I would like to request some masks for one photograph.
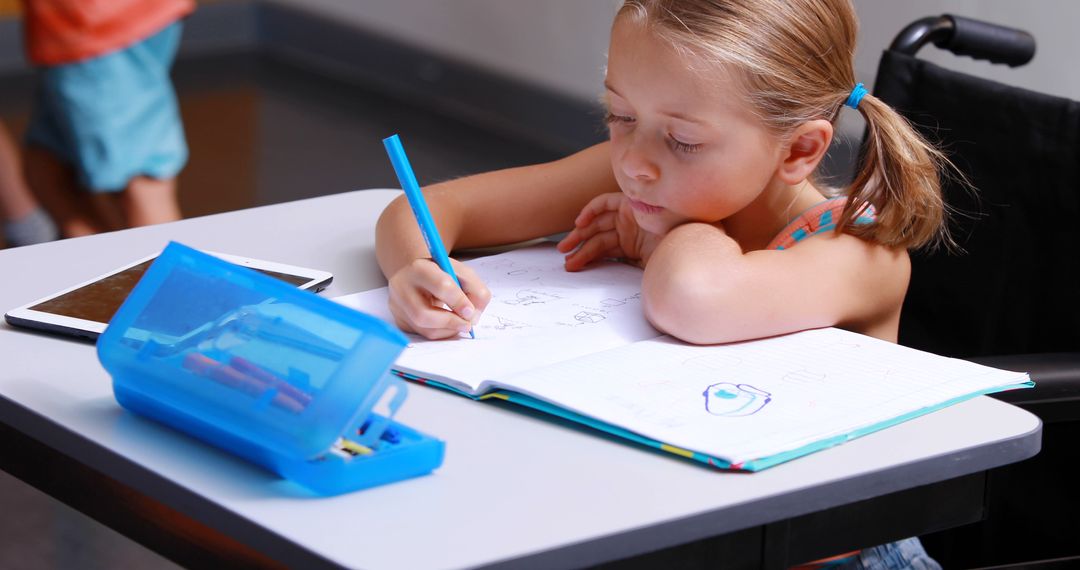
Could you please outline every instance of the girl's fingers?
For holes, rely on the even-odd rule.
[[[598,195],[586,204],[575,220],[573,229],[557,245],[557,250],[563,253],[571,251],[600,231],[607,231],[615,228],[615,220],[620,207],[625,201],[621,192],[616,192]]]
[[[607,211],[614,211],[618,209],[624,198],[622,192],[615,192],[611,193],[606,193],[595,197],[584,207],[575,220],[575,227],[581,227],[590,223],[595,216]]]
[[[471,330],[472,324],[458,315],[439,306],[433,304],[434,300],[416,289],[408,289],[398,299],[391,298],[391,311],[397,321],[407,323],[409,329],[430,339],[448,338]]]
[[[452,260],[457,275],[461,283],[465,293],[475,310],[475,313],[470,320],[475,323],[479,315],[487,306],[491,299],[491,293],[484,282],[472,268],[465,264]]]
[[[472,315],[476,312],[472,303],[450,276],[429,260],[421,259],[394,275],[390,281],[390,308],[398,324],[402,328],[422,335],[428,338],[446,338],[462,332],[468,332],[472,326],[470,320],[464,314]],[[457,313],[445,309],[442,305],[455,308]]]
[[[416,284],[430,295],[432,302],[445,305],[466,321],[471,320],[477,312],[472,302],[462,289],[451,276],[429,260],[420,260],[424,265],[423,269],[417,272],[416,279]],[[460,263],[457,267],[461,267]]]
[[[596,215],[587,226],[575,228],[574,231],[579,233],[581,241],[587,241],[595,235],[604,232],[615,230],[616,226],[616,220],[618,215],[617,211],[611,211],[609,210]]]
[[[565,253],[570,252],[580,243],[580,239],[579,235],[575,229],[570,232],[560,241],[555,245],[558,252]]]
[[[459,330],[463,333],[467,333],[472,326],[468,319],[452,311],[447,311],[444,307],[452,307],[446,301],[426,294],[422,289],[407,289],[402,297],[402,308],[406,316],[420,334],[425,329],[433,330],[452,329]],[[468,299],[458,289],[460,298],[469,303]],[[454,284],[454,279],[449,281]]]
[[[598,234],[586,241],[575,251],[566,257],[564,266],[567,271],[578,271],[593,261],[605,257],[614,257],[621,256],[622,252],[618,246],[618,236],[616,232],[610,231]]]
[[[608,210],[600,213],[592,217],[590,223],[586,225],[576,227],[562,240],[557,245],[557,250],[563,253],[570,252],[581,243],[590,239],[595,235],[601,232],[613,231],[616,227],[616,222],[618,215],[617,211]]]

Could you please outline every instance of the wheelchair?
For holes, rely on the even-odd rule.
[[[921,537],[929,553],[947,568],[1035,564],[1039,561],[1080,565],[1080,527],[1073,514],[1080,505],[1080,486],[1071,468],[1080,451],[1080,267],[1080,254],[1071,250],[1080,226],[1080,103],[952,71],[915,56],[927,43],[956,54],[1015,67],[1029,62],[1035,54],[1035,39],[1026,32],[957,16],[946,15],[921,19],[904,28],[882,56],[873,94],[889,104],[946,153],[961,174],[944,182],[943,192],[950,211],[949,231],[959,248],[912,252],[912,276],[901,317],[899,343],[939,354],[968,359],[1000,368],[1029,372],[1036,388],[993,395],[1037,414],[1044,423],[1042,452],[1030,460],[993,470],[988,476],[984,521]]]

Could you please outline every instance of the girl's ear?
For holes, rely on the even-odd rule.
[[[828,149],[833,135],[833,127],[831,123],[822,119],[806,121],[794,130],[791,136],[789,146],[778,170],[778,176],[785,184],[794,185],[804,182],[817,167]]]

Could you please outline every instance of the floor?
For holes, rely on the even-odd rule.
[[[531,141],[507,137],[366,89],[258,56],[237,54],[178,61],[174,75],[191,153],[190,161],[180,178],[181,207],[186,218],[364,188],[398,187],[380,139],[395,133],[400,134],[422,184],[498,168],[550,160],[557,154]],[[169,561],[1,471],[0,475],[0,568],[12,570],[136,568],[175,568]],[[0,76],[0,117],[16,134],[25,130],[33,81],[29,76]]]

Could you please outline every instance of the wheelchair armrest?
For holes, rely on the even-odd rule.
[[[1041,353],[974,357],[967,359],[988,366],[1009,370],[1027,372],[1036,385],[1033,389],[1014,390],[993,394],[995,398],[1018,405],[1036,414],[1046,422],[1069,421],[1080,420],[1080,351],[1069,353]]]

